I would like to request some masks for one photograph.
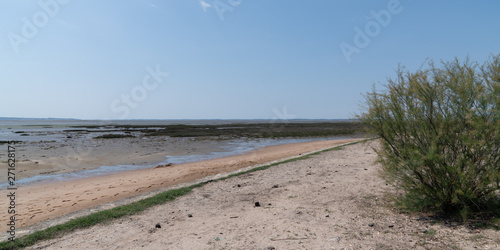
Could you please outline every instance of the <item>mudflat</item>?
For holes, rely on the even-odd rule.
[[[46,141],[20,142],[15,145],[17,153],[16,159],[18,172],[17,180],[36,176],[43,176],[78,172],[95,169],[104,166],[129,165],[153,165],[158,164],[166,160],[165,155],[177,155],[206,154],[216,151],[227,142],[210,139],[182,138],[149,137],[147,138],[130,138],[108,139],[78,138],[74,138],[57,141]],[[0,174],[0,180],[7,180],[7,172],[3,170]],[[6,153],[1,151],[0,155]]]
[[[110,124],[99,124],[95,121],[56,122],[52,123],[44,121],[33,124],[34,122],[11,121],[10,124],[0,124],[0,133],[6,137],[0,140],[0,145],[6,145],[7,141],[16,141],[16,162],[17,166],[16,175],[17,180],[33,177],[42,177],[93,170],[105,166],[112,167],[118,165],[136,166],[155,165],[166,161],[165,156],[190,156],[203,155],[233,151],[232,147],[252,149],[265,145],[284,143],[278,141],[292,141],[323,139],[341,136],[345,138],[357,138],[362,137],[362,128],[359,122],[349,122],[345,121],[316,123],[264,123],[248,124],[241,121],[237,123],[228,123],[221,121],[201,121],[209,124],[188,125],[178,124],[164,125],[173,122],[163,121],[135,121],[117,122]],[[0,171],[0,183],[7,181],[7,171]],[[2,163],[6,163],[6,150],[0,150],[0,156]]]

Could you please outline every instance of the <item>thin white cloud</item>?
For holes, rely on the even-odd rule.
[[[201,7],[204,9],[202,10],[206,12],[207,9],[211,7],[212,7],[212,5],[202,0],[199,1],[201,6]]]
[[[149,7],[150,6],[154,8],[158,8],[157,5],[153,4],[154,3],[149,3]]]

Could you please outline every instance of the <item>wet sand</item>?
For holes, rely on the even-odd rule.
[[[168,167],[144,169],[67,181],[63,181],[22,186],[16,191],[17,197],[17,227],[20,231],[24,227],[43,221],[65,215],[73,212],[129,197],[161,188],[195,180],[200,178],[288,157],[302,154],[311,151],[359,140],[359,139],[316,141],[271,146],[258,149],[245,154],[220,158],[197,162],[175,165]],[[0,199],[0,207],[8,207],[7,199]],[[8,213],[2,213],[1,221],[8,221]],[[7,231],[7,225],[1,224],[0,230]],[[6,190],[2,190],[2,197],[6,196]]]
[[[18,181],[22,179],[38,176],[43,176],[78,172],[95,169],[104,166],[129,165],[154,165],[166,161],[165,155],[194,155],[205,154],[213,152],[222,151],[221,147],[225,145],[227,141],[219,141],[212,139],[178,138],[159,137],[141,138],[100,139],[86,138],[76,135],[72,138],[56,141],[47,141],[23,142],[16,144],[16,177]],[[0,171],[0,181],[7,181],[7,171]],[[1,151],[0,156],[5,162],[6,151]]]

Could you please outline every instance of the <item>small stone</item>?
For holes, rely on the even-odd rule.
[[[159,224],[158,222],[155,226],[155,228],[161,228],[160,222]]]
[[[260,207],[261,206],[259,202],[255,202],[255,207]]]
[[[276,184],[272,186],[272,188],[276,188],[280,187]]]
[[[393,228],[395,226],[393,225],[389,225],[389,228]]]
[[[188,214],[188,217],[193,217],[193,215],[192,214]]]
[[[241,185],[239,184],[237,184],[237,187],[241,187]]]
[[[368,224],[369,227],[374,227],[375,224],[373,223]]]
[[[327,215],[324,217],[328,217],[327,218],[331,216]]]
[[[267,247],[268,250],[275,250],[276,248],[272,246]]]

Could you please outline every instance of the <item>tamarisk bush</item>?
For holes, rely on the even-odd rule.
[[[500,54],[491,56],[482,66],[467,59],[463,63],[456,59],[450,62],[443,62],[441,67],[437,67],[432,61],[415,72],[410,72],[401,67],[397,70],[397,78],[388,80],[383,91],[373,90],[365,95],[366,105],[358,118],[367,125],[370,131],[381,139],[381,147],[377,151],[379,161],[382,165],[382,176],[389,182],[405,191],[405,198],[413,205],[450,214],[459,213],[464,220],[470,211],[484,211],[494,201],[498,201],[500,186],[500,118]]]

